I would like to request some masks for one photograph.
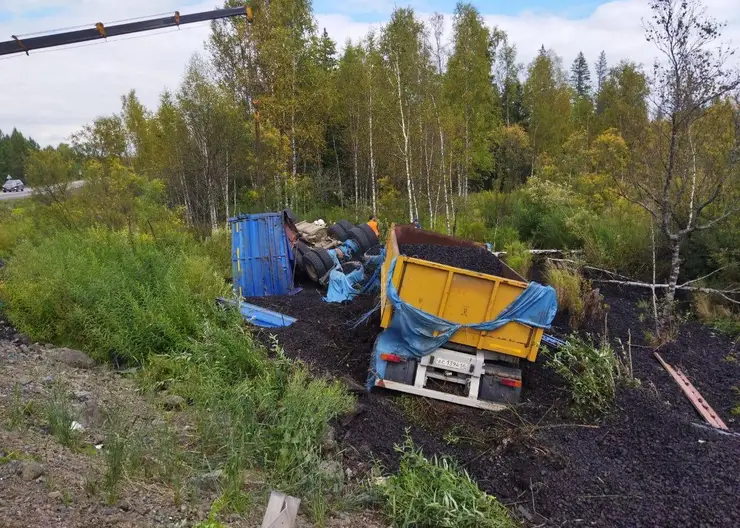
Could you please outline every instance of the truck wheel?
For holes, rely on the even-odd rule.
[[[298,222],[298,219],[294,212],[289,208],[285,208],[283,212],[284,212],[284,214],[290,221],[294,223],[294,224]]]
[[[334,261],[331,257],[326,249],[320,248],[315,248],[311,251],[316,254],[322,262],[324,267],[328,273],[335,265]]]
[[[296,273],[304,270],[304,260],[303,256],[300,252],[296,251],[294,254],[295,264],[295,269]]]
[[[369,244],[369,246],[365,249],[369,249],[379,243],[378,237],[373,230],[368,224],[361,224],[357,226],[366,234]]]
[[[357,243],[359,247],[359,253],[363,253],[368,250],[371,246],[366,234],[362,229],[356,227],[349,231],[349,238]]]
[[[328,271],[321,259],[315,252],[311,251],[303,255],[303,263],[305,271],[311,280],[318,283],[319,281]]]
[[[294,246],[297,253],[301,253],[299,254],[304,255],[307,253],[311,251],[311,249],[307,244],[302,241],[298,240]]]
[[[385,380],[397,382],[413,386],[416,374],[417,360],[408,360],[397,363],[393,363],[391,362],[387,363],[384,378]]]
[[[341,226],[346,233],[350,233],[348,232],[356,226],[350,222],[346,220],[339,220],[335,223],[340,226]]]
[[[339,224],[335,224],[328,228],[327,232],[329,236],[333,238],[342,242],[346,241],[348,237],[347,233],[343,227]]]

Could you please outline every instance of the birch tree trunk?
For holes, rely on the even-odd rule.
[[[414,208],[412,190],[412,183],[410,162],[409,149],[409,138],[403,105],[402,88],[400,74],[400,67],[397,59],[394,66],[396,77],[397,90],[401,125],[403,140],[403,152],[407,185],[409,212],[409,221],[413,223],[414,215]]]
[[[376,192],[376,174],[374,150],[373,135],[373,97],[372,86],[370,87],[369,122],[369,147],[370,169],[372,208],[373,215],[377,215]]]
[[[332,137],[335,155],[337,173],[339,189],[340,206],[344,209],[344,204],[342,182],[342,178],[336,142],[334,134]]]

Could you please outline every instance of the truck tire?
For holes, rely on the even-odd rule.
[[[328,271],[321,259],[315,252],[311,251],[303,255],[303,262],[304,268],[309,278],[313,281],[318,283],[319,281]]]
[[[304,270],[304,261],[303,256],[300,252],[296,251],[294,254],[295,265],[295,269],[296,273],[300,272]]]
[[[357,227],[364,231],[370,244],[367,249],[369,249],[379,243],[378,237],[371,227],[367,224],[361,224]]]
[[[363,230],[355,226],[349,233],[349,238],[357,243],[359,247],[359,253],[363,253],[368,250],[372,246],[365,233]]]
[[[327,232],[329,236],[344,243],[348,239],[348,235],[345,229],[339,224],[334,224],[328,228]]]
[[[356,226],[350,222],[346,220],[337,220],[336,224],[342,227],[346,233],[350,233],[348,232]]]
[[[387,362],[385,374],[383,379],[409,385],[413,385],[414,383],[416,373],[417,361],[409,359],[409,360],[397,363]]]
[[[283,212],[288,219],[295,224],[296,223],[298,222],[298,219],[294,212],[289,208],[285,208]]]
[[[319,257],[323,264],[323,265],[327,272],[333,268],[335,264],[333,260],[326,249],[320,248],[315,248],[311,251]]]
[[[304,255],[307,253],[311,251],[311,249],[307,244],[302,241],[298,240],[295,245],[295,249],[297,253],[301,253],[299,254]]]

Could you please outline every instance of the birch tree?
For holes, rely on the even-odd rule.
[[[644,177],[631,176],[624,185],[616,181],[623,195],[650,213],[667,241],[670,252],[670,272],[661,317],[661,330],[665,331],[672,318],[676,291],[682,263],[681,251],[684,241],[694,232],[712,229],[740,211],[740,195],[732,180],[738,178],[740,143],[734,127],[720,163],[710,163],[706,147],[707,135],[699,133],[721,100],[737,93],[740,82],[740,73],[727,62],[735,51],[720,42],[722,25],[707,16],[705,9],[699,0],[653,0],[650,5],[653,14],[645,28],[647,40],[654,44],[660,55],[655,64],[652,90],[653,112],[660,117],[651,122],[649,148],[642,153],[649,173]]]
[[[458,116],[455,134],[456,149],[460,154],[460,168],[458,192],[462,195],[467,195],[471,175],[478,172],[491,172],[493,163],[490,147],[491,133],[497,123],[497,102],[491,77],[493,65],[491,48],[492,40],[491,31],[486,27],[480,14],[471,4],[459,3],[456,8],[453,26],[453,51],[449,59],[445,85],[446,99],[453,115]]]

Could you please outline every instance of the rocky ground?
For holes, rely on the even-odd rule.
[[[219,494],[219,472],[182,472],[180,485],[174,486],[166,475],[170,442],[185,444],[190,426],[183,410],[185,402],[177,396],[158,395],[150,397],[141,393],[131,374],[98,365],[82,352],[35,344],[16,332],[0,315],[0,524],[3,528],[64,527],[160,527],[175,528],[196,526],[207,518],[214,500]],[[109,465],[102,446],[112,438],[113,431],[132,442],[138,439],[141,452],[141,470],[135,474],[126,469],[111,497],[106,482]],[[221,519],[229,528],[260,526],[269,490],[261,489],[259,473],[245,475],[244,491],[251,492],[254,502],[245,515],[224,515]],[[379,526],[370,514],[340,514],[329,520],[328,527]],[[62,431],[53,427],[54,417],[72,418],[72,427]],[[308,527],[313,525],[301,515],[298,526]]]

